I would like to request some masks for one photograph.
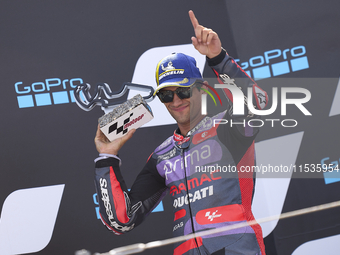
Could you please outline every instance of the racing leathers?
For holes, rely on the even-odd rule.
[[[145,218],[158,204],[167,193],[172,197],[174,214],[174,236],[181,236],[250,221],[254,219],[251,209],[251,205],[254,188],[254,174],[250,170],[255,163],[254,139],[259,129],[248,125],[248,120],[255,117],[246,109],[245,114],[236,116],[232,115],[232,107],[212,117],[204,117],[186,136],[182,136],[178,130],[155,149],[129,191],[120,172],[120,159],[112,157],[96,160],[96,170],[95,183],[99,199],[101,221],[112,231],[118,235],[125,233],[142,223]],[[190,239],[175,244],[174,254],[215,254],[265,255],[261,226],[256,224]],[[257,86],[223,49],[220,55],[212,59],[208,59],[208,63],[216,74],[221,84],[232,81],[246,96],[248,87],[252,88],[254,97],[253,101],[257,109],[262,109],[267,101],[267,94]],[[231,93],[227,89],[225,95],[232,101]]]

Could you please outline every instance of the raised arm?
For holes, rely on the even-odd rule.
[[[192,43],[196,50],[207,57],[207,62],[217,76],[219,84],[231,84],[232,80],[236,90],[240,89],[244,96],[248,96],[248,87],[252,88],[253,99],[253,103],[256,109],[263,109],[266,105],[268,101],[267,93],[259,87],[253,79],[235,62],[233,58],[228,55],[226,51],[222,48],[222,44],[217,33],[211,29],[200,25],[194,13],[190,9],[189,15],[195,34],[191,39]],[[228,117],[237,120],[241,120],[254,117],[252,113],[248,111],[247,103],[245,100],[244,104],[245,108],[243,116],[234,116],[232,110],[233,96],[229,90],[230,89],[224,88],[225,95],[231,101],[230,107],[227,112]],[[240,132],[245,134],[245,128]],[[241,100],[243,100],[242,96]]]
[[[132,136],[135,130],[131,130],[127,135],[110,142],[105,136],[98,127],[95,139],[95,144],[100,156],[95,161],[95,185],[98,196],[99,208],[100,217],[104,225],[115,234],[119,235],[129,231],[140,224],[145,218],[161,200],[164,195],[167,188],[164,183],[164,179],[160,177],[156,169],[156,162],[154,158],[150,157],[140,174],[137,177],[129,192],[120,169],[120,159],[116,156],[119,150]],[[129,155],[133,159],[134,155]]]
[[[209,58],[213,58],[217,56],[221,51],[221,42],[216,32],[209,28],[203,27],[205,26],[200,25],[193,11],[191,10],[189,11],[189,15],[195,34],[195,36],[191,37],[192,43],[196,50],[198,51],[203,55],[205,55]]]

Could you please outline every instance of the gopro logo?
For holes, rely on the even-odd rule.
[[[250,77],[254,78],[254,80],[264,79],[285,74],[302,70],[309,68],[309,64],[308,59],[306,55],[306,50],[305,46],[302,45],[282,50],[278,49],[274,49],[266,52],[262,55],[252,57],[246,62],[239,63],[240,59],[234,59]],[[251,68],[250,71],[246,69]]]
[[[29,85],[24,85],[22,81],[17,82],[14,84],[15,90],[17,94],[17,99],[19,108],[24,108],[38,106],[43,106],[55,104],[60,104],[71,103],[75,102],[73,89],[77,87],[78,85],[83,83],[83,80],[80,78],[66,79],[62,80],[59,78],[49,78],[42,82],[35,82]]]

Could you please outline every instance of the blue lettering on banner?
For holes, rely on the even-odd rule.
[[[326,158],[321,159],[321,165],[324,170],[328,170],[327,171],[323,173],[324,177],[325,184],[329,184],[337,182],[340,182],[340,175],[339,164],[340,158],[338,162],[337,160],[331,162],[329,157],[324,157]]]
[[[93,194],[93,200],[95,205],[97,205],[95,208],[97,219],[100,219],[99,207],[98,205],[99,205],[97,193]],[[151,212],[159,212],[164,211],[164,209],[162,201],[157,205],[157,207]]]
[[[264,79],[285,74],[302,70],[309,68],[309,64],[308,59],[306,55],[306,50],[305,46],[301,45],[292,48],[283,50],[277,49],[272,50],[264,52],[263,56],[261,55],[250,58],[248,62],[238,63],[246,72],[249,76],[254,78],[255,80]],[[240,61],[239,59],[235,59],[236,63]],[[247,70],[248,68],[252,68],[251,70]]]
[[[78,85],[83,83],[83,79],[79,78],[66,79],[62,80],[59,78],[49,78],[42,82],[35,82],[30,85],[24,85],[22,81],[17,82],[14,84],[15,90],[17,94],[17,99],[19,108],[25,108],[37,106],[55,105],[60,104],[70,103],[74,103],[75,101],[73,94],[73,89],[77,87]]]

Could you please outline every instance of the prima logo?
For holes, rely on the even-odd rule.
[[[247,72],[247,74],[255,80],[264,79],[302,70],[309,68],[309,64],[308,59],[306,55],[306,50],[305,46],[301,45],[292,48],[288,48],[283,50],[279,49],[275,49],[263,52],[263,55],[254,56],[247,61],[239,63],[240,62],[239,58],[234,60]]]
[[[171,175],[179,169],[183,171],[184,167],[188,168],[197,163],[205,164],[213,162],[220,158],[220,151],[215,151],[214,155],[211,150],[212,146],[215,142],[209,141],[211,142],[206,142],[201,144],[201,146],[194,150],[184,155],[184,161],[180,156],[172,157],[174,158],[169,157],[169,160],[165,160],[165,161],[160,163],[160,167],[164,172],[165,179],[167,180],[171,179]]]
[[[25,108],[39,106],[45,106],[55,104],[55,105],[60,104],[71,103],[75,102],[73,89],[75,89],[78,85],[83,83],[83,79],[79,78],[66,79],[62,80],[59,78],[49,78],[44,81],[39,82],[35,82],[29,85],[24,85],[22,81],[17,82],[14,84],[15,90],[17,94],[17,99],[19,108]]]

